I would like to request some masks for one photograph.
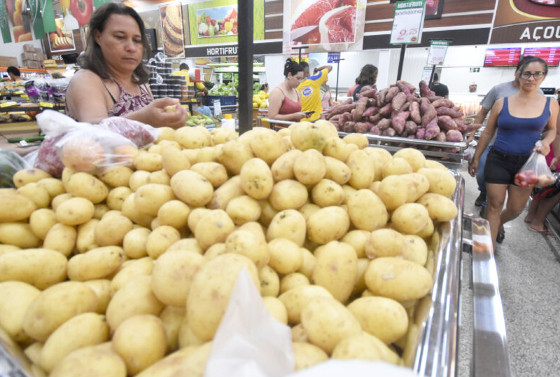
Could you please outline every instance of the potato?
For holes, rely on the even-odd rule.
[[[350,224],[350,220],[347,212],[343,208],[335,206],[331,206],[322,208],[310,216],[307,221],[307,231],[309,240],[310,240],[319,244],[325,244],[331,241],[340,239],[348,230]]]
[[[185,307],[188,291],[195,275],[207,261],[201,254],[185,252],[182,250],[170,250],[161,255],[154,263],[154,267],[151,275],[152,281],[152,289],[154,294],[158,300],[165,304],[180,307]]]
[[[298,272],[300,272],[306,276],[309,280],[311,277],[316,264],[316,257],[307,249],[303,247],[301,248],[302,256],[302,264]]]
[[[327,179],[323,179],[316,184],[313,188],[311,192],[312,199],[314,203],[322,207],[333,206],[339,205],[343,203],[344,199],[344,191],[341,186],[337,183],[331,180]]]
[[[168,225],[173,227],[177,229],[185,228],[187,226],[190,209],[188,205],[179,200],[171,200],[167,202],[162,204],[157,213],[157,218],[161,225]]]
[[[198,338],[203,341],[212,339],[225,312],[229,303],[230,295],[239,274],[242,269],[246,269],[254,282],[256,288],[260,291],[260,285],[257,270],[253,262],[249,259],[241,255],[236,254],[226,253],[215,258],[206,263],[202,268],[195,276],[191,284],[187,299],[187,309],[186,318],[194,334]]]
[[[349,167],[344,162],[332,157],[327,156],[325,157],[326,169],[325,178],[334,181],[339,184],[342,185],[346,184],[350,179],[352,173]]]
[[[46,189],[50,197],[53,198],[56,196],[65,192],[65,190],[61,180],[56,178],[44,178],[36,182],[38,185]]]
[[[281,323],[287,324],[287,312],[285,307],[281,301],[277,298],[268,296],[263,298],[263,302],[270,315]]]
[[[292,342],[308,342],[308,337],[306,332],[301,323],[300,323],[292,327],[291,328],[291,334]]]
[[[29,183],[33,182],[37,182],[43,179],[48,178],[53,178],[50,174],[40,169],[32,168],[24,169],[18,171],[14,174],[12,179],[15,186],[18,188],[22,187]]]
[[[243,195],[236,198],[233,198],[228,204],[226,208],[226,212],[236,225],[241,225],[247,222],[256,221],[260,218],[261,214],[261,208],[259,202],[247,195]]]
[[[288,179],[275,183],[269,197],[269,201],[273,208],[279,211],[290,209],[298,209],[306,203],[308,196],[307,188],[301,183],[297,181]]]
[[[56,216],[54,211],[50,209],[46,208],[42,208],[36,210],[32,212],[29,218],[29,224],[33,232],[38,238],[43,239],[45,238],[48,232],[56,222]]]
[[[272,174],[268,165],[264,160],[258,158],[254,158],[247,161],[243,166],[240,173],[241,180],[240,184],[246,194],[257,200],[266,198],[270,195],[274,183],[273,180]]]
[[[158,170],[150,173],[148,183],[154,184],[158,184],[169,185],[170,183],[170,176],[166,171],[162,169],[163,170]]]
[[[330,157],[334,158],[340,161],[345,162],[348,158],[350,154],[354,151],[358,149],[357,146],[354,145],[355,148],[345,142],[337,136],[335,137],[331,137],[327,140],[323,149],[323,154]]]
[[[348,337],[340,341],[334,349],[332,353],[332,359],[358,359],[376,361],[383,361],[398,365],[400,364],[400,357],[380,340],[374,336],[364,332],[362,333]]]
[[[376,295],[391,298],[397,301],[402,301],[418,299],[426,295],[432,289],[432,276],[427,269],[413,262],[395,257],[381,257],[371,261],[366,272],[365,279],[367,287]],[[387,276],[391,277],[389,280]]]
[[[280,282],[280,293],[283,293],[291,289],[304,285],[309,285],[310,281],[308,277],[302,273],[296,272],[291,273],[283,276]]]
[[[278,238],[285,238],[294,242],[301,247],[305,241],[306,229],[306,224],[305,219],[302,214],[295,210],[291,209],[287,209],[276,214],[272,219],[268,227],[266,237],[268,241]]]
[[[328,354],[332,353],[338,343],[345,338],[355,335],[359,335],[362,331],[359,323],[348,309],[339,302],[332,298],[320,297],[315,297],[305,306],[301,312],[301,322],[308,336],[310,343],[319,347]]]
[[[62,202],[69,199],[73,197],[74,196],[70,193],[62,193],[64,194],[60,194],[53,198],[51,202],[51,208],[52,208],[54,212]]]
[[[346,162],[351,171],[351,175],[348,184],[356,189],[362,189],[369,188],[375,177],[375,159],[362,150],[357,150],[350,154]]]
[[[450,221],[456,217],[458,213],[458,209],[453,201],[447,197],[440,194],[434,193],[427,193],[418,199],[417,203],[425,206],[429,214],[431,219],[442,222],[446,221]]]
[[[161,170],[163,166],[162,161],[162,157],[159,153],[154,153],[142,150],[139,150],[137,155],[135,157],[133,162],[134,166],[137,170],[141,170],[151,172]]]
[[[107,279],[99,279],[95,280],[91,280],[83,282],[96,293],[98,303],[97,307],[96,312],[100,314],[104,314],[111,298],[111,281]]]
[[[294,163],[296,158],[303,153],[298,149],[293,149],[283,154],[277,158],[271,166],[271,170],[275,183],[285,179],[293,179],[294,177],[293,169]]]
[[[288,313],[288,322],[292,325],[299,324],[301,321],[301,314],[303,309],[313,298],[320,297],[333,298],[332,294],[325,288],[317,285],[303,285],[287,291],[279,296],[280,301],[282,301],[286,308]]]
[[[93,249],[83,254],[76,255],[69,259],[68,264],[68,276],[71,280],[82,281],[98,279],[104,278],[116,271],[123,262],[125,257],[122,248],[115,246],[106,246]]]
[[[164,357],[167,346],[165,329],[161,321],[158,317],[151,315],[137,315],[122,322],[115,332],[112,341],[113,350],[121,356],[127,367],[127,372],[131,375],[137,374]]]
[[[30,340],[29,336],[23,332],[23,318],[27,309],[34,300],[40,293],[39,289],[27,283],[18,281],[5,281],[0,283],[0,328],[6,331],[9,336],[16,342],[26,342]]]
[[[26,333],[34,339],[41,341],[46,341],[50,334],[62,324],[71,318],[79,314],[89,312],[94,312],[97,307],[97,296],[93,290],[81,282],[69,281],[56,284],[43,290],[29,306],[23,319],[23,328]]]
[[[128,258],[139,258],[143,257],[147,255],[146,244],[149,233],[150,235],[150,230],[146,228],[134,228],[128,232],[125,236],[123,240],[123,250],[125,254]]]
[[[178,128],[175,132],[175,140],[179,142],[182,146],[188,149],[197,149],[211,145],[211,136],[209,132],[206,128],[201,126],[191,127],[185,127]]]
[[[165,203],[171,200],[175,199],[174,191],[170,186],[161,184],[150,183],[142,186],[137,189],[135,195],[135,204],[140,212],[153,216],[156,216],[160,207]]]
[[[97,345],[109,340],[109,328],[103,316],[95,313],[82,313],[71,318],[60,326],[49,336],[42,349],[40,357],[40,365],[45,371],[50,372],[62,359],[73,351],[88,346]]]
[[[364,331],[376,337],[385,343],[390,344],[398,340],[406,334],[408,327],[408,316],[406,311],[403,306],[393,299],[382,297],[363,297],[355,300],[348,306],[348,310],[356,317]]]
[[[422,238],[416,235],[404,235],[404,247],[402,251],[402,256],[404,259],[412,261],[420,265],[424,266],[426,262],[427,258],[428,250],[426,243]]]
[[[206,368],[207,360],[210,354],[212,342],[207,342],[197,347],[189,349],[190,348],[181,349],[173,353],[168,355],[136,376],[138,377],[163,377],[182,376],[203,377]]]
[[[115,214],[117,215],[102,218],[96,226],[94,231],[95,243],[101,246],[108,246],[112,245],[117,246],[122,244],[126,234],[132,230],[134,225],[130,219],[120,214]]]
[[[226,168],[230,174],[235,175],[239,174],[244,163],[254,157],[253,153],[250,146],[238,140],[233,140],[227,142],[223,145],[222,154],[219,158],[219,162],[223,164]]]
[[[454,177],[448,170],[444,170],[440,168],[423,168],[418,170],[418,173],[424,175],[428,178],[430,185],[429,192],[434,193],[440,194],[444,196],[449,197],[455,192],[456,185],[456,181]]]
[[[280,156],[287,151],[286,145],[282,142],[282,138],[276,131],[262,127],[258,127],[251,130],[255,133],[250,137],[249,144],[255,157],[262,159],[269,165],[270,165]],[[239,138],[242,138],[246,135],[244,134]]]
[[[272,239],[268,244],[268,248],[270,255],[270,260],[269,265],[277,272],[281,274],[288,274],[296,271],[302,266],[303,259],[299,245],[289,239],[281,238]]]
[[[346,203],[348,207],[348,214],[353,225],[357,228],[362,230],[371,231],[382,227],[386,225],[388,220],[388,213],[384,203],[377,195],[370,190],[366,189],[361,189],[352,194],[348,199]]]
[[[381,199],[385,205],[387,210],[391,211],[395,209],[401,205],[407,202],[409,194],[409,186],[411,182],[405,179],[398,175],[392,175],[387,177],[382,180],[378,190],[377,194]]]
[[[198,207],[206,205],[212,198],[214,192],[212,184],[204,177],[198,173],[188,170],[182,170],[173,175],[170,182],[172,190],[176,197],[184,202],[188,205],[194,207]]]
[[[235,140],[238,139],[239,135],[238,134],[235,130],[226,128],[216,128],[211,131],[211,137],[213,146],[214,145],[223,144],[231,140]]]
[[[67,259],[59,252],[52,250],[40,248],[42,249],[29,249],[6,253],[0,255],[0,281],[5,281],[14,280],[28,283],[42,290],[47,288],[66,279]]]
[[[164,308],[159,317],[164,327],[166,336],[167,350],[168,352],[172,352],[178,349],[178,338],[181,325],[185,316],[185,308],[183,307],[180,308],[171,306],[168,306]]]
[[[94,212],[94,204],[87,199],[79,197],[75,197],[67,200],[60,204],[55,212],[57,221],[63,224],[73,226],[83,224],[92,219]]]
[[[114,188],[109,191],[106,201],[108,206],[111,210],[121,210],[124,201],[133,191],[128,187],[120,186]]]
[[[235,225],[224,210],[211,210],[210,212],[205,214],[196,225],[194,232],[195,237],[201,248],[205,250],[213,244],[219,242],[225,241],[227,237],[234,229]]]
[[[427,225],[430,220],[430,216],[428,210],[423,205],[416,203],[405,203],[397,208],[392,214],[391,219],[391,223],[394,228],[402,233],[409,234],[417,234]]]
[[[162,167],[171,177],[179,171],[189,169],[191,165],[188,157],[177,148],[171,147],[167,147],[162,152]]]
[[[120,165],[108,167],[99,175],[99,179],[106,184],[114,188],[124,186],[128,186],[130,178],[133,173],[132,169],[126,166]]]
[[[126,377],[126,366],[122,358],[104,344],[99,345],[85,347],[74,351],[58,363],[49,375],[51,377],[78,377],[83,376],[84,371],[87,370],[88,376],[95,377]]]
[[[350,245],[354,248],[354,249],[358,258],[363,258],[366,256],[365,251],[365,247],[370,234],[370,232],[363,230],[353,230],[345,234],[341,241]]]
[[[113,277],[110,282],[110,293],[111,297],[121,288],[129,282],[138,276],[151,276],[153,270],[154,262],[150,257],[145,257],[133,260],[129,260],[122,263],[118,271]]]
[[[224,183],[219,188],[215,190],[209,203],[207,208],[216,209],[221,209],[226,210],[228,204],[231,199],[244,195],[245,193],[241,185],[241,176],[234,176]]]
[[[132,279],[114,294],[107,308],[106,317],[112,332],[114,332],[123,321],[136,315],[145,314],[159,315],[164,306],[155,296],[152,291],[151,284],[151,276],[139,275]]]
[[[351,133],[343,137],[343,141],[344,141],[348,144],[353,144],[357,145],[359,149],[361,149],[366,148],[369,144],[369,140],[368,140],[366,135],[358,133]]]
[[[4,223],[0,223],[0,243],[10,244],[22,248],[30,248],[37,247],[41,244],[41,240],[33,233],[32,229],[29,224],[21,223],[9,222]]]
[[[324,147],[328,136],[323,128],[309,122],[298,122],[289,126],[291,141],[295,148],[304,151],[312,149],[321,152]]]
[[[108,189],[102,181],[88,173],[78,172],[71,176],[68,183],[68,192],[74,196],[86,198],[95,204],[104,201],[108,194]]]
[[[37,364],[38,365],[40,361],[40,356],[43,345],[41,342],[35,342],[30,345],[24,349],[24,353],[33,364]],[[43,370],[43,375],[45,374]]]
[[[266,242],[264,236],[245,230],[238,229],[240,230],[235,230],[228,235],[225,241],[226,249],[226,253],[234,253],[246,256],[248,258],[254,262],[258,269],[262,268],[268,264],[270,259],[269,247]]]
[[[147,171],[139,170],[133,172],[129,179],[129,183],[128,184],[131,190],[134,192],[140,187],[145,184],[149,183],[150,175],[151,174]]]
[[[361,296],[364,291],[368,289],[365,283],[365,273],[369,264],[369,259],[365,258],[359,258],[357,261],[357,276],[351,296],[352,297]]]
[[[202,255],[204,254],[204,251],[198,244],[195,238],[182,238],[169,246],[166,252],[174,250],[180,250],[184,252],[190,252]]]
[[[357,277],[357,256],[353,247],[345,243],[332,241],[327,244],[319,247],[315,252],[317,259],[317,263],[313,272],[312,279],[313,283],[325,288],[331,293],[334,298],[343,303],[347,301],[351,294]]]
[[[295,342],[295,340],[292,344],[295,362],[295,369],[296,371],[308,368],[314,365],[318,364],[322,362],[327,361],[328,355],[320,348],[312,344],[304,342]]]
[[[267,265],[262,268],[258,271],[260,281],[261,293],[263,297],[269,296],[273,297],[277,297],[280,289],[279,277],[276,271]]]
[[[148,236],[146,242],[146,250],[148,254],[152,259],[156,259],[164,253],[173,243],[177,242],[181,238],[180,234],[178,230],[170,226],[166,225],[162,225],[153,230]]]
[[[34,182],[31,182],[17,189],[17,193],[26,197],[32,201],[39,208],[45,208],[49,206],[51,199],[51,197],[46,189]]]
[[[428,221],[424,228],[423,228],[416,234],[422,238],[426,238],[426,239],[430,237],[434,234],[437,234],[437,232],[434,233],[434,224],[430,217],[429,219],[428,217]],[[433,249],[436,250],[438,249]]]
[[[378,229],[370,233],[365,245],[365,251],[368,258],[373,259],[383,257],[401,256],[403,254],[405,247],[405,239],[402,234],[395,230],[387,228]]]
[[[305,185],[312,185],[317,183],[322,179],[323,179],[326,173],[326,165],[325,158],[321,153],[314,149],[308,149],[295,159],[293,168],[294,172],[294,175],[299,182]]]
[[[72,253],[75,247],[77,238],[77,231],[75,227],[58,223],[51,227],[46,236],[43,243],[43,247],[49,249],[58,251],[67,257]]]
[[[110,210],[108,206],[107,205],[103,203],[99,203],[94,205],[95,208],[93,217],[96,219],[101,219],[105,213],[109,211]]]
[[[209,214],[213,210],[211,210],[207,208],[202,207],[198,208],[194,208],[190,213],[188,219],[188,227],[193,233],[198,223],[205,215]]]
[[[430,185],[428,179],[424,175],[417,173],[410,173],[398,176],[402,179],[408,182],[407,189],[407,197],[406,202],[414,202],[429,190]]]

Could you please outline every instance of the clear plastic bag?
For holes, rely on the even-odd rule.
[[[7,150],[0,148],[0,188],[15,188],[12,177],[18,171],[29,167],[26,161],[15,152]]]
[[[545,156],[537,151],[534,151],[526,162],[515,176],[515,184],[521,187],[526,187],[530,188],[535,187],[543,187],[554,183],[555,179],[548,165],[547,164]]]

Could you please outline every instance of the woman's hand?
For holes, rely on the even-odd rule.
[[[474,159],[474,157],[470,163],[469,162],[468,170],[469,174],[473,177],[475,177],[477,172],[479,163],[478,159]]]
[[[305,112],[296,112],[298,113],[292,113],[293,121],[300,121],[302,119],[306,118],[307,116]]]
[[[541,140],[541,141],[540,145],[535,146],[534,151],[537,151],[545,156],[549,154],[550,150],[550,146],[549,143],[546,142]]]
[[[155,100],[150,104],[137,112],[133,118],[149,124],[155,127],[165,127],[178,128],[184,126],[188,116],[186,109],[181,106],[178,99],[168,98],[161,98]]]

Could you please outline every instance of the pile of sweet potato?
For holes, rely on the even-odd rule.
[[[416,92],[416,88],[411,84],[400,79],[396,84],[378,91],[375,87],[365,86],[358,95],[357,101],[350,100],[333,107],[324,117],[334,124],[339,131],[348,132],[370,133],[376,135],[395,136],[420,139],[455,142],[463,141],[465,134],[476,129],[464,120],[464,114],[454,104],[451,100],[436,95],[423,80],[419,85],[420,97]]]

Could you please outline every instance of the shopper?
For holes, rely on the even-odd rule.
[[[548,72],[548,65],[544,60],[534,57],[527,57],[516,72],[516,76],[519,81],[519,93],[497,100],[492,109],[491,114],[486,127],[479,141],[479,145],[469,166],[469,172],[473,177],[477,172],[481,155],[497,131],[496,139],[488,154],[484,175],[488,196],[488,206],[486,216],[489,221],[494,244],[503,242],[505,235],[504,224],[516,218],[524,208],[531,193],[531,189],[514,185],[514,179],[515,175],[528,159],[533,150],[546,155],[550,150],[550,144],[556,136],[556,125],[559,107],[557,102],[553,101],[538,92],[539,86],[544,80]],[[535,146],[543,131],[546,131],[539,147]],[[502,211],[507,194],[506,208]]]
[[[135,10],[122,4],[113,2],[101,5],[91,17],[86,49],[78,61],[81,68],[72,78],[66,94],[66,109],[68,114],[78,121],[96,123],[109,116],[122,116],[155,126],[183,127],[187,118],[187,110],[180,106],[178,99],[164,98],[154,100],[147,84],[148,73],[142,62],[142,58],[147,58],[150,51],[143,22]],[[171,106],[176,107],[170,112]]]
[[[442,96],[440,97],[448,98],[449,94],[449,90],[447,86],[439,82],[439,77],[438,73],[434,73],[432,84],[430,85],[430,89],[434,92],[436,96]]]
[[[310,75],[308,63],[302,62],[301,64],[304,70],[304,75],[305,79],[299,84],[298,89],[301,98],[302,110],[305,112],[310,112],[310,116],[301,120],[314,122],[320,118],[323,109],[321,99],[321,92],[320,88],[323,83],[327,82],[328,76],[332,69],[332,66],[322,66],[314,69],[312,77]]]
[[[327,109],[333,106],[333,102],[330,87],[325,81],[321,87],[321,93],[322,107],[323,109]]]
[[[19,81],[21,78],[21,73],[19,69],[17,67],[13,66],[9,66],[7,69],[7,72],[9,76],[11,81]]]
[[[375,86],[378,73],[378,68],[371,64],[367,64],[362,67],[359,76],[355,79],[356,84],[350,88],[347,94],[349,97],[353,97],[356,102],[357,99],[357,95],[361,90],[365,86]]]
[[[271,91],[268,101],[269,101],[268,118],[273,119],[298,122],[307,116],[302,110],[299,94],[297,87],[304,78],[303,71],[303,67],[299,64],[291,59],[287,59],[284,68],[284,74],[285,78],[283,82]]]
[[[524,64],[529,57],[524,57],[518,64],[514,75],[514,80],[496,85],[488,92],[481,102],[481,108],[474,119],[473,123],[481,126],[490,110],[498,99],[513,95],[519,92],[520,85],[519,70]],[[487,202],[486,201],[486,187],[484,179],[484,172],[487,155],[490,148],[494,141],[493,138],[480,156],[478,172],[477,171],[476,178],[480,193],[475,202],[475,206],[482,207],[480,214],[483,218],[485,215]],[[467,140],[467,144],[475,138],[475,131],[473,131]],[[537,91],[542,95],[542,89]],[[477,149],[481,147],[478,145]]]
[[[263,93],[268,93],[269,91],[269,85],[268,83],[264,83],[261,87],[260,91],[265,92]]]
[[[476,93],[477,91],[477,86],[476,82],[472,82],[469,86],[469,93]]]

